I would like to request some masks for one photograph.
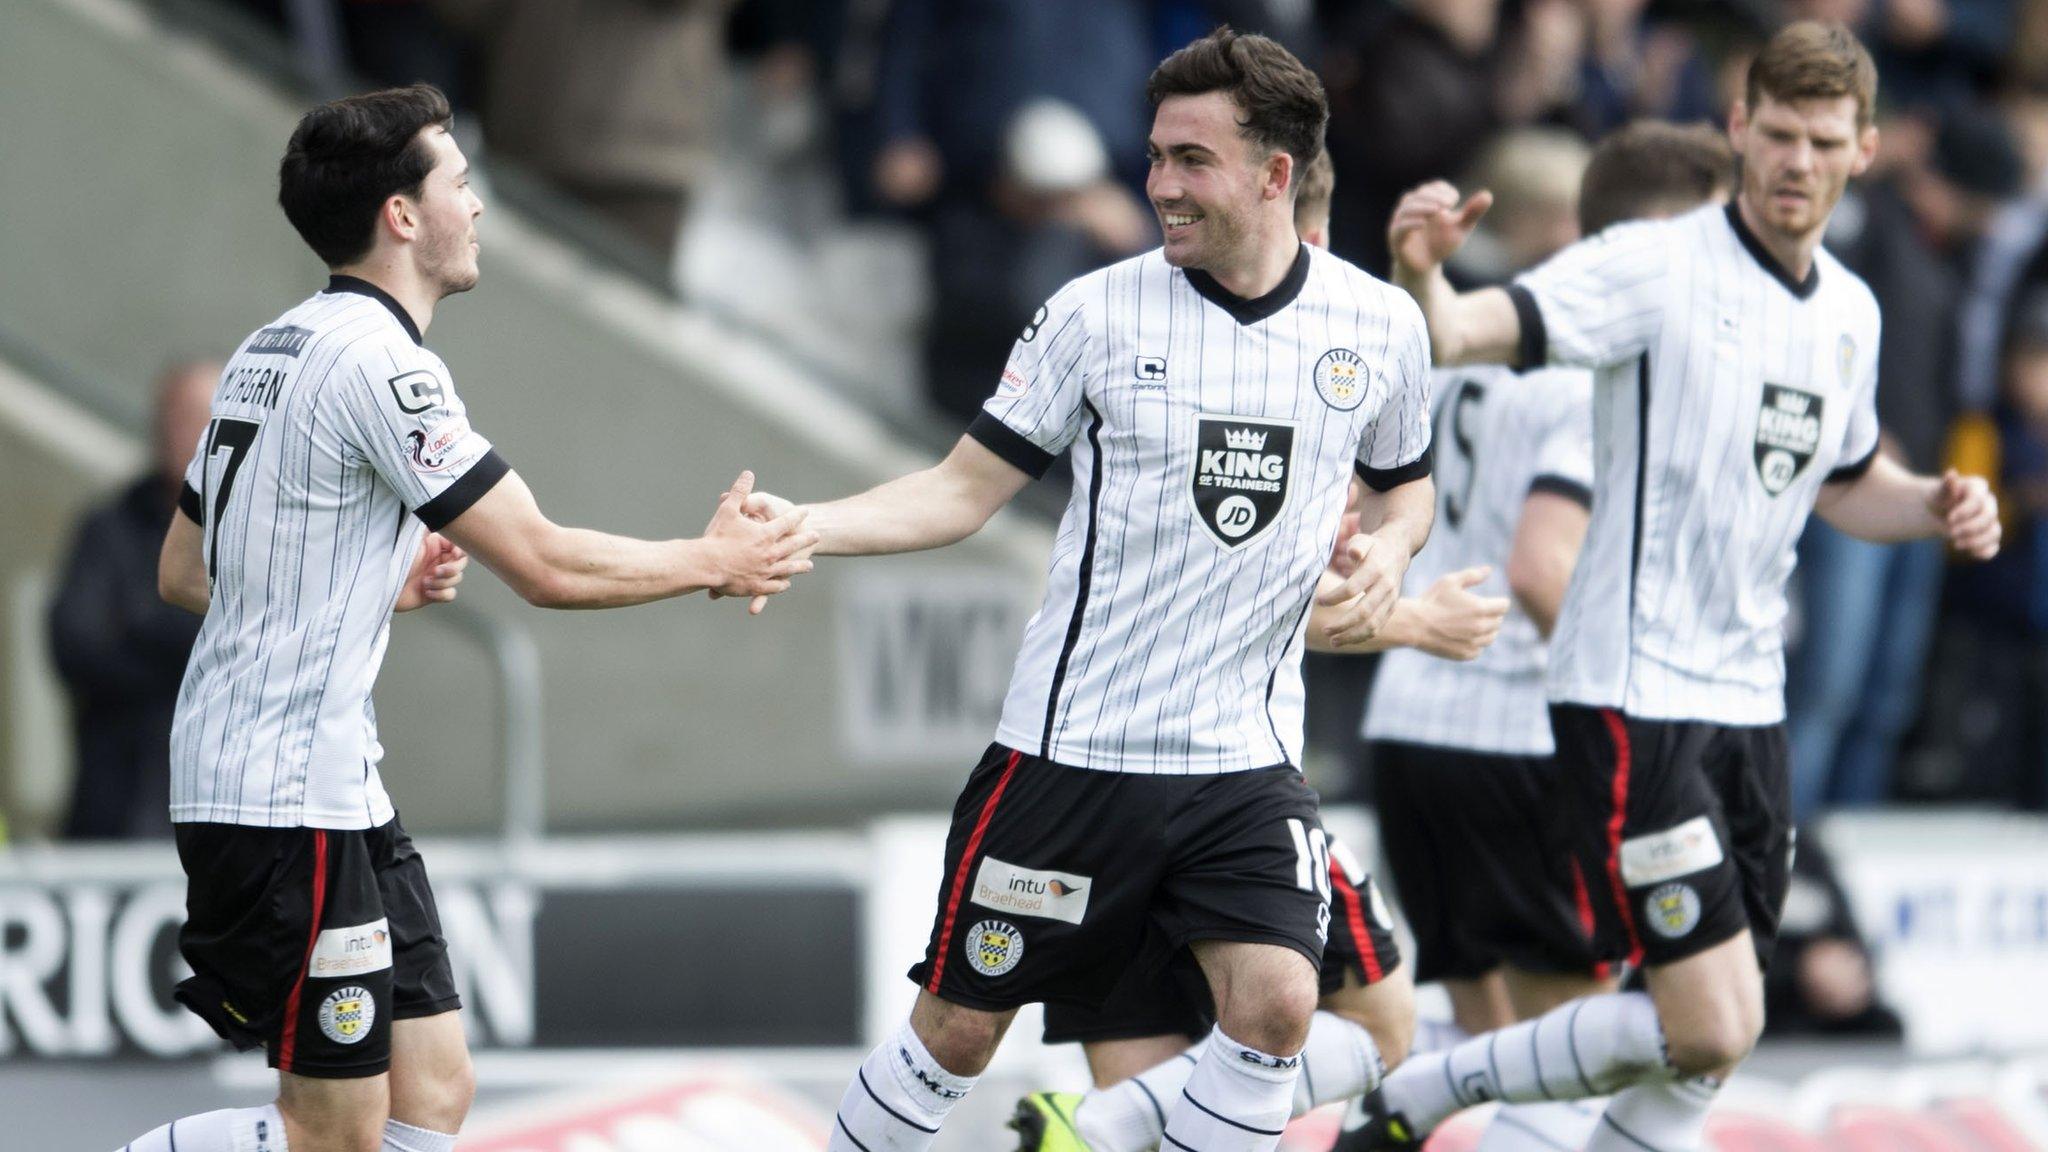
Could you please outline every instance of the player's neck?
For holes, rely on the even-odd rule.
[[[1825,218],[1820,226],[1809,233],[1797,235],[1789,234],[1770,227],[1763,222],[1760,214],[1752,210],[1746,196],[1737,196],[1736,210],[1749,233],[1795,282],[1804,281],[1813,267],[1815,251],[1820,243],[1825,230]]]
[[[1217,284],[1241,299],[1256,300],[1274,291],[1287,279],[1299,255],[1301,243],[1289,219],[1284,230],[1271,234],[1251,247],[1240,260],[1202,268]]]
[[[432,321],[439,293],[416,274],[389,261],[378,260],[374,256],[359,263],[332,268],[332,274],[360,279],[377,287],[396,300],[412,319],[422,338]]]

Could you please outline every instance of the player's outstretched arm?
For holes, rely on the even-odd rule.
[[[1389,222],[1388,239],[1393,258],[1392,280],[1418,302],[1429,328],[1433,363],[1440,366],[1476,363],[1513,364],[1519,350],[1522,324],[1508,293],[1496,286],[1460,294],[1443,273],[1443,263],[1462,246],[1493,201],[1490,193],[1482,190],[1461,202],[1456,187],[1436,180],[1408,192],[1399,203]]]
[[[818,535],[817,553],[831,555],[875,555],[918,551],[950,545],[975,533],[1033,478],[970,436],[963,436],[944,460],[933,467],[892,480],[855,496],[796,509],[809,512],[808,527]],[[788,514],[795,506],[779,497],[756,492],[748,502],[748,513],[756,518]]]
[[[1443,659],[1463,661],[1474,659],[1494,642],[1509,606],[1507,598],[1478,596],[1469,591],[1488,576],[1491,569],[1479,567],[1446,574],[1420,596],[1400,598],[1384,627],[1371,638],[1348,645],[1333,644],[1327,635],[1335,613],[1333,608],[1318,606],[1312,610],[1307,635],[1307,645],[1313,651],[1346,654],[1370,654],[1406,646]],[[1328,588],[1341,578],[1332,571],[1326,571],[1318,588]]]
[[[1362,532],[1344,544],[1354,570],[1335,585],[1318,590],[1314,605],[1334,610],[1325,633],[1329,643],[1340,646],[1354,645],[1371,639],[1385,627],[1401,594],[1402,583],[1411,560],[1426,541],[1433,523],[1435,499],[1433,483],[1426,475],[1383,492],[1365,491],[1360,510]]]
[[[203,616],[210,601],[210,588],[203,555],[202,528],[181,512],[173,515],[159,557],[159,595],[168,603]]]
[[[793,576],[811,570],[809,555],[817,536],[804,527],[802,512],[794,512],[763,522],[748,517],[741,511],[752,488],[752,473],[743,473],[722,499],[702,538],[650,541],[555,525],[543,515],[528,487],[516,473],[508,473],[492,489],[442,530],[442,534],[478,558],[532,605],[555,608],[604,608],[634,605],[710,589],[731,596],[767,595],[786,590]]]
[[[1505,570],[1511,594],[1547,640],[1552,635],[1590,520],[1589,508],[1571,497],[1546,491],[1533,491],[1524,500]]]
[[[1881,451],[1858,478],[1823,485],[1815,510],[1835,528],[1865,541],[1888,543],[1934,537],[1944,538],[1954,550],[1972,559],[1987,560],[1998,554],[2002,533],[1997,501],[1983,478],[1949,471],[1939,478],[1915,474]]]

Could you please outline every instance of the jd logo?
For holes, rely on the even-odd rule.
[[[1197,414],[1196,461],[1190,489],[1200,521],[1225,548],[1236,549],[1259,537],[1278,517],[1286,502],[1296,426],[1292,422]]]
[[[1810,462],[1820,443],[1822,426],[1823,401],[1820,396],[1788,387],[1766,383],[1763,389],[1763,397],[1755,434],[1754,457],[1757,471],[1766,491],[1774,497],[1784,492]]]

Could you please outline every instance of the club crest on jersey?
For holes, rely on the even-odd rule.
[[[1766,383],[1763,388],[1763,398],[1755,433],[1754,458],[1759,477],[1766,491],[1774,497],[1786,490],[1807,466],[1819,447],[1822,432],[1824,404],[1820,396],[1786,386]]]
[[[1296,428],[1294,422],[1242,417],[1197,414],[1195,466],[1191,480],[1191,492],[1198,518],[1222,546],[1234,550],[1259,538],[1279,517],[1287,498]]]
[[[1312,374],[1313,382],[1320,397],[1333,408],[1345,411],[1356,409],[1364,399],[1370,389],[1372,378],[1360,357],[1350,349],[1336,348],[1326,352],[1317,361]]]

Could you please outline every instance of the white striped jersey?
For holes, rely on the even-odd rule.
[[[1552,643],[1550,697],[1556,701],[1620,709],[1633,717],[1749,725],[1777,723],[1784,716],[1782,626],[1795,546],[1824,482],[1860,476],[1876,454],[1879,432],[1875,404],[1880,311],[1868,287],[1822,248],[1802,281],[1778,264],[1730,206],[1709,206],[1670,220],[1621,224],[1564,251],[1510,287],[1524,332],[1520,361],[1595,368],[1596,498],[1589,530]]]
[[[1218,773],[1300,762],[1303,716],[1301,654],[1312,593],[1331,553],[1353,473],[1381,491],[1426,476],[1430,465],[1427,335],[1419,311],[1405,295],[1329,253],[1303,245],[1284,283],[1258,300],[1238,299],[1202,271],[1174,269],[1157,250],[1070,282],[1040,310],[1016,345],[999,386],[968,433],[1018,467],[1038,476],[1070,445],[1075,486],[1054,546],[1046,599],[1028,625],[998,730],[998,741],[1064,765],[1139,773]]]
[[[1491,566],[1492,574],[1472,591],[1480,595],[1509,597],[1506,568],[1527,497],[1544,491],[1590,506],[1593,477],[1591,438],[1591,374],[1576,369],[1538,369],[1522,374],[1497,366],[1439,369],[1434,380],[1438,508],[1430,542],[1409,568],[1403,594],[1419,596],[1441,577],[1468,567]],[[1362,730],[1366,738],[1500,755],[1546,756],[1554,752],[1545,689],[1547,641],[1519,605],[1512,605],[1494,644],[1471,662],[1448,661],[1411,649],[1394,649],[1383,656],[1369,699]]]
[[[386,649],[392,610],[426,531],[456,518],[507,473],[508,465],[470,425],[443,361],[419,344],[419,332],[400,304],[366,281],[336,276],[327,287],[247,338],[229,362],[211,405],[212,419],[187,472],[180,508],[200,526],[212,597],[176,703],[171,743],[171,816],[174,821],[358,829],[380,826],[394,814],[377,769],[382,758],[370,693]]]

